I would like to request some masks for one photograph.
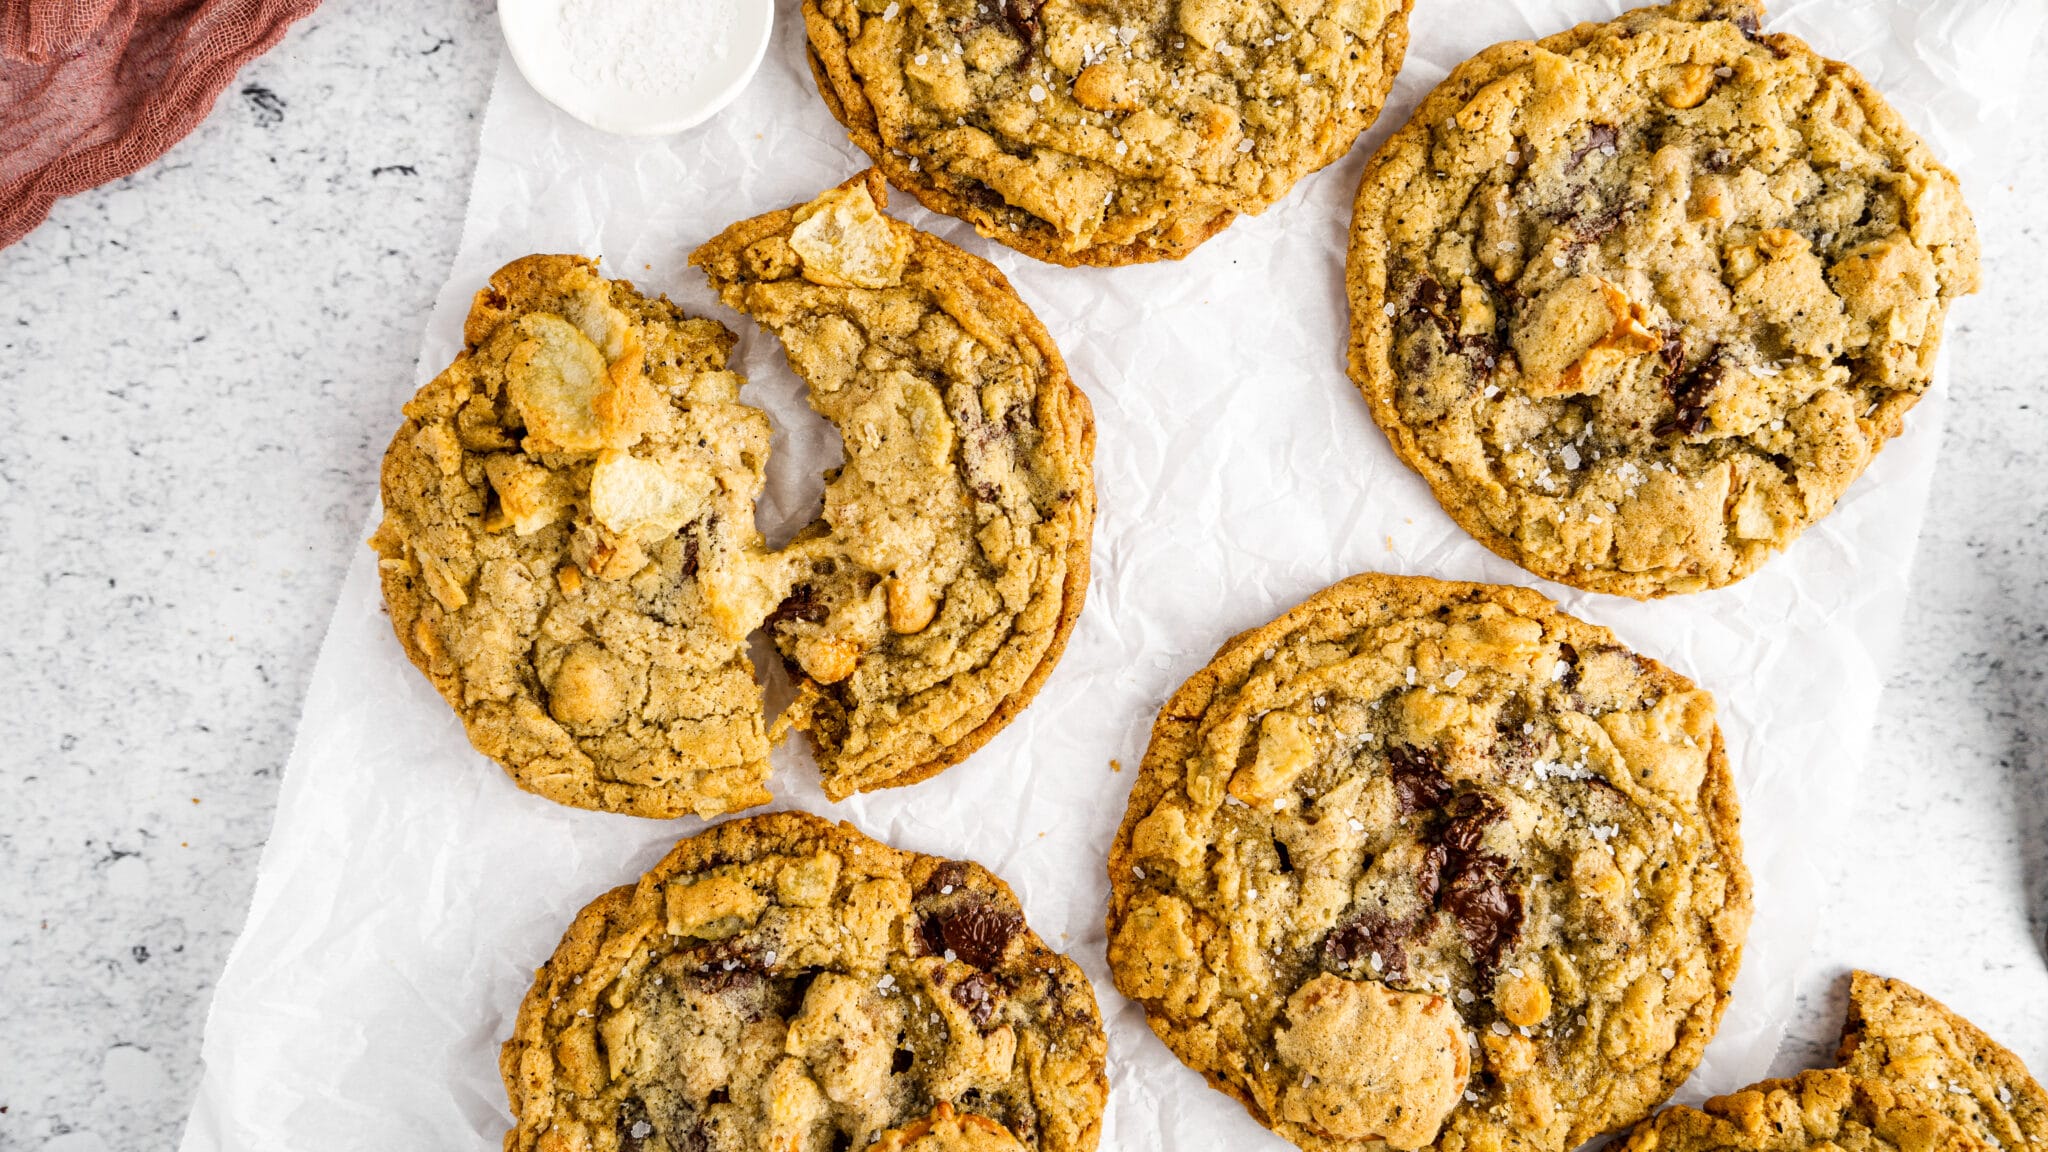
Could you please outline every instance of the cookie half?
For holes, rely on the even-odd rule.
[[[1126,0],[805,0],[811,70],[827,105],[890,180],[932,209],[970,221],[980,233],[1034,257],[1060,264],[1117,265],[1182,257],[1243,213],[1257,214],[1285,195],[1297,180],[1342,156],[1377,116],[1405,54],[1409,0],[1179,0],[1157,4]]]
[[[1737,805],[1710,698],[1687,680],[1526,589],[1369,574],[1341,581],[1269,624],[1235,637],[1163,707],[1110,857],[1109,961],[1114,978],[1176,1055],[1270,1128],[1304,1148],[1566,1149],[1640,1119],[1687,1077],[1719,1024],[1750,916],[1748,877],[1740,858]]]
[[[1855,1076],[1839,1069],[1809,1070],[1791,1079],[1764,1081],[1735,1093],[1710,1099],[1701,1110],[1680,1106],[1666,1109],[1631,1133],[1623,1152],[1958,1152],[1991,1152],[1975,1135],[1911,1095],[1878,1080]]]
[[[499,1061],[517,1126],[504,1139],[507,1152],[589,1148],[631,1152],[819,1151],[876,1146],[898,1152],[1088,1152],[1097,1142],[1106,1094],[1104,1034],[1090,985],[1076,964],[1046,947],[1027,925],[1011,889],[978,865],[894,850],[852,829],[797,812],[729,820],[681,843],[637,883],[608,892],[581,911],[527,994]]]
[[[1398,455],[1426,479],[1449,514],[1490,549],[1541,576],[1590,590],[1647,598],[1740,581],[1830,511],[1928,387],[1948,303],[1978,286],[1977,234],[1955,178],[1853,68],[1819,56],[1793,36],[1759,33],[1762,7],[1742,0],[1686,0],[1536,41],[1499,44],[1457,67],[1369,163],[1355,203],[1347,276],[1352,325],[1350,372]]]
[[[536,255],[502,268],[472,306],[462,356],[412,400],[383,463],[384,521],[373,538],[393,625],[408,654],[462,717],[472,741],[526,788],[566,804],[648,816],[715,815],[766,802],[770,737],[791,726],[810,730],[830,798],[925,779],[979,748],[1029,701],[1061,653],[1085,595],[1092,514],[1093,416],[1043,327],[990,265],[879,213],[881,179],[871,173],[804,206],[738,225],[696,254],[726,299],[775,329],[810,386],[813,406],[841,430],[846,463],[828,478],[823,515],[785,548],[769,552],[753,521],[772,431],[764,412],[738,402],[743,379],[724,368],[732,333],[603,277],[582,257]],[[799,699],[771,735],[747,650],[748,635],[765,625],[799,680]]]
[[[887,188],[872,170],[810,203],[736,224],[691,255],[725,302],[777,334],[816,411],[839,428],[847,462],[827,478],[822,515],[779,554],[780,571],[760,615],[797,684],[798,697],[777,724],[808,731],[830,796],[924,780],[983,745],[1031,699],[1063,649],[1084,600],[1094,508],[1092,412],[1045,329],[992,264],[882,214]]]
[[[766,802],[769,765],[760,691],[747,655],[747,589],[761,541],[752,524],[771,432],[764,414],[737,401],[743,379],[724,368],[735,337],[721,325],[599,275],[593,262],[577,256],[530,256],[499,269],[471,305],[459,358],[413,397],[381,466],[384,519],[373,537],[385,602],[401,646],[462,719],[472,744],[501,764],[521,787],[565,804],[648,816],[709,815]]]
[[[1916,1094],[1932,1108],[1995,1146],[2012,1152],[2048,1148],[2048,1094],[2016,1055],[1971,1023],[1907,983],[1859,971],[1852,974],[1848,1016],[1837,1060],[1852,1075],[1885,1081],[1904,1093]]]

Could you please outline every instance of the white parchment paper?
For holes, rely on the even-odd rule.
[[[1099,502],[1088,603],[1065,655],[1033,706],[969,762],[921,785],[829,805],[799,739],[776,750],[776,803],[842,819],[903,848],[980,860],[1015,886],[1038,933],[1076,958],[1094,979],[1112,1040],[1106,1149],[1287,1148],[1176,1062],[1109,982],[1104,961],[1105,856],[1158,705],[1224,641],[1345,575],[1368,569],[1531,584],[1456,528],[1389,448],[1342,369],[1346,324],[1341,275],[1350,199],[1368,153],[1458,61],[1495,40],[1542,35],[1620,11],[1616,0],[1418,0],[1408,60],[1382,122],[1355,150],[1260,218],[1243,219],[1183,262],[1113,270],[1062,270],[1014,254],[897,194],[894,212],[994,260],[1051,330],[1097,413]],[[458,722],[393,641],[367,548],[351,564],[311,686],[244,934],[232,952],[205,1030],[203,1080],[183,1144],[185,1150],[494,1149],[509,1121],[495,1057],[533,972],[585,901],[635,877],[700,821],[659,822],[573,811],[522,793],[468,745]],[[1826,888],[1825,852],[1852,806],[1878,692],[1894,643],[1943,418],[1939,385],[1835,513],[1758,575],[1732,589],[1649,605],[1543,585],[1567,607],[1713,690],[1740,785],[1757,912],[1732,1006],[1684,1100],[1732,1089],[1764,1074],[1780,1038]],[[749,398],[777,421],[763,527],[778,541],[813,512],[837,439],[806,406],[774,340],[716,304],[684,257],[730,222],[806,199],[865,165],[812,90],[794,4],[784,0],[775,42],[753,86],[709,124],[675,138],[633,142],[599,135],[544,104],[508,64],[501,65],[488,110],[463,243],[425,335],[417,380],[388,382],[391,427],[406,396],[453,358],[469,297],[501,263],[534,250],[601,254],[608,270],[734,327]],[[1861,68],[1966,179],[1980,181],[2045,13],[2038,0],[1794,0],[1770,22]]]

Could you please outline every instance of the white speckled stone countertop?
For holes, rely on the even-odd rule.
[[[244,913],[304,690],[342,573],[374,496],[376,462],[393,425],[390,381],[410,380],[424,317],[452,258],[499,39],[486,0],[331,0],[237,79],[196,133],[139,175],[59,204],[46,224],[0,257],[0,678],[12,691],[0,719],[0,1151],[93,1152],[170,1147],[190,1104],[206,1002]],[[2048,256],[2048,117],[2016,131],[2001,183],[1967,188],[1983,235],[1987,289],[1955,312],[1949,329],[1955,396],[1916,567],[1900,665],[1889,678],[1864,789],[1779,1071],[1826,1060],[1838,1034],[1846,963],[1903,977],[1948,1000],[2048,1075],[2048,396],[2048,317],[2038,284]]]

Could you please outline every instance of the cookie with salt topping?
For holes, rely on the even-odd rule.
[[[373,538],[386,603],[403,649],[462,718],[472,743],[527,789],[569,805],[650,816],[715,815],[767,802],[770,740],[795,728],[809,731],[829,798],[924,780],[980,748],[1028,703],[1059,657],[1084,599],[1093,511],[1091,411],[1046,331],[993,266],[882,214],[883,183],[872,172],[800,206],[738,224],[695,254],[726,301],[774,329],[808,386],[813,407],[840,431],[845,463],[828,475],[820,517],[783,548],[770,551],[753,521],[771,438],[767,414],[739,401],[744,379],[724,367],[732,332],[602,276],[581,256],[531,256],[500,269],[472,305],[462,355],[411,400],[383,463],[384,520]],[[748,652],[749,634],[765,627],[798,682],[797,700],[770,732]]]
[[[1789,1079],[1768,1080],[1708,1101],[1700,1108],[1672,1106],[1636,1128],[1622,1147],[1625,1152],[1991,1152],[1990,1148],[1966,1127],[1941,1114],[1923,1100],[1880,1079],[1860,1077],[1840,1069],[1809,1070]]]
[[[1347,274],[1351,314],[1350,373],[1398,455],[1426,479],[1448,514],[1489,548],[1540,576],[1594,591],[1653,598],[1741,581],[1831,510],[1929,387],[1947,306],[1978,285],[1977,235],[1956,179],[1862,76],[1788,35],[1760,32],[1763,8],[1746,0],[1685,0],[1532,42],[1501,43],[1458,66],[1368,164],[1354,207]]]
[[[779,553],[755,610],[797,684],[796,700],[777,722],[777,731],[804,730],[816,754],[828,797],[920,781],[963,759],[994,736],[1030,701],[1062,652],[1085,597],[1094,509],[1092,411],[1046,330],[994,265],[882,213],[887,187],[873,170],[808,203],[734,225],[691,255],[725,303],[777,335],[815,410],[838,428],[847,462],[827,477],[822,513]]]
[[[1851,977],[1848,1014],[1837,1060],[1853,1075],[1883,1080],[1906,1093],[1917,1094],[1926,1104],[2005,1152],[2048,1149],[2048,1093],[2017,1056],[1978,1027],[1906,982],[1857,970]]]
[[[735,336],[723,326],[600,275],[592,260],[537,254],[504,266],[476,296],[464,327],[464,352],[409,401],[382,465],[383,519],[373,538],[385,604],[402,649],[461,718],[473,746],[499,763],[520,787],[567,805],[650,816],[711,815],[766,802],[769,746],[747,640],[752,558],[762,547],[752,521],[771,435],[764,413],[738,402],[743,379],[725,367]]]
[[[898,851],[852,829],[797,812],[730,820],[680,843],[639,881],[602,895],[579,914],[527,993],[499,1061],[515,1121],[505,1152],[606,1149],[618,1152],[737,1152],[882,1148],[883,1152],[1089,1152],[1097,1145],[1106,1095],[1104,1034],[1090,983],[1075,963],[1048,948],[1030,929],[1010,888],[976,864]]]
[[[1139,1002],[1167,1047],[1267,1126],[1305,1149],[1567,1149],[1642,1119],[1689,1075],[1716,1029],[1737,969],[1750,907],[1734,790],[1710,696],[1528,589],[1368,574],[1345,580],[1223,646],[1162,708],[1110,856],[1109,962],[1119,991]]]
[[[1257,214],[1282,198],[1299,179],[1341,157],[1377,116],[1404,56],[1410,0],[1090,0],[805,0],[811,68],[827,105],[890,180],[932,209],[965,219],[984,235],[1042,260],[1063,264],[1116,265],[1182,257],[1244,213]]]

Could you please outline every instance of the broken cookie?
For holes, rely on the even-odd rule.
[[[799,679],[800,698],[778,727],[810,730],[830,797],[921,780],[966,757],[1023,708],[1057,659],[1084,598],[1093,510],[1091,413],[1043,328],[991,266],[880,213],[880,180],[869,175],[801,207],[737,226],[697,254],[726,298],[777,330],[819,410],[841,431],[846,463],[828,480],[824,514],[785,548],[770,552],[753,521],[771,436],[766,414],[739,401],[743,379],[724,366],[735,337],[721,325],[602,277],[580,256],[531,256],[501,269],[471,307],[462,355],[412,399],[382,468],[385,518],[372,540],[394,629],[405,650],[462,718],[473,743],[527,789],[569,805],[650,816],[714,815],[766,802],[770,736],[746,643],[764,625]]]

